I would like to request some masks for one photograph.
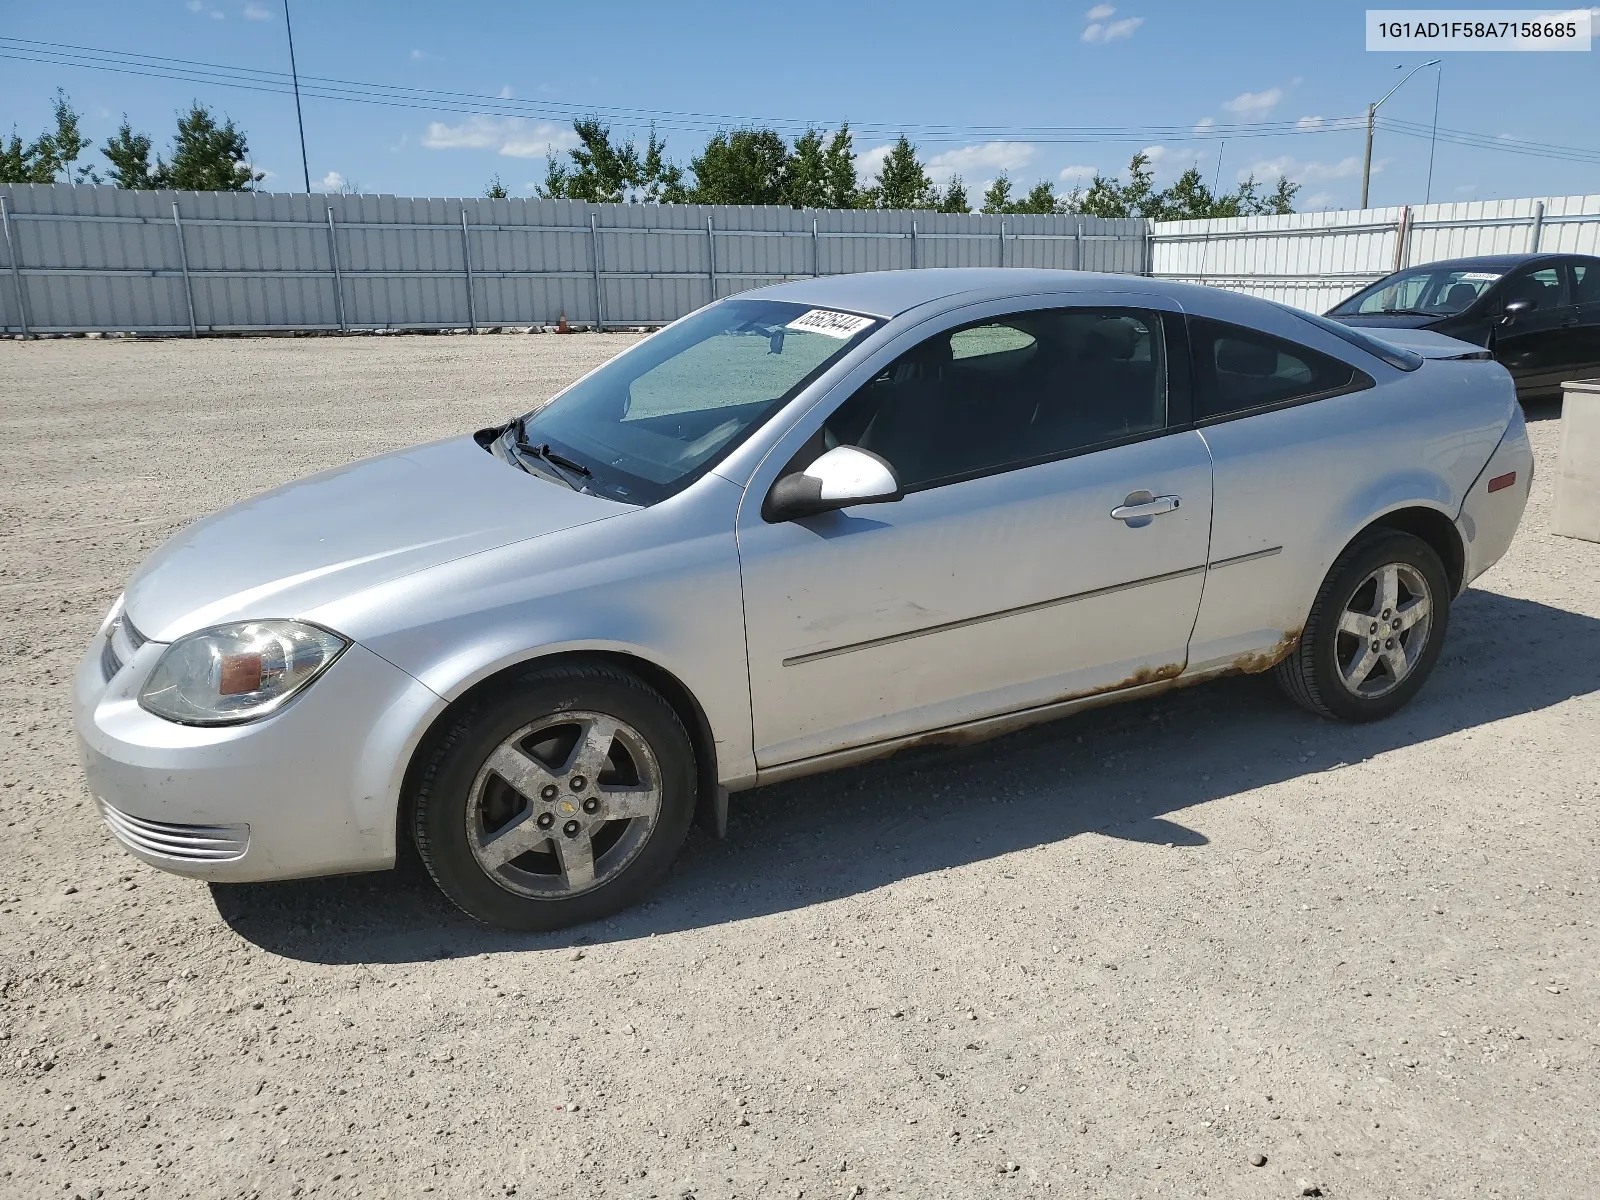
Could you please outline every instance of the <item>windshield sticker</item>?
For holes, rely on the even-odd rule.
[[[786,328],[795,331],[816,333],[842,340],[847,340],[872,324],[873,319],[851,314],[822,309],[812,309],[787,324]]]
[[[1487,272],[1466,272],[1459,276],[1460,281],[1471,282],[1493,282],[1502,277],[1499,274]]]

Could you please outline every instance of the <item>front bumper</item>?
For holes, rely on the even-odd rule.
[[[397,804],[406,764],[418,740],[445,702],[415,679],[359,645],[353,645],[313,684],[273,716],[245,725],[200,728],[176,724],[148,713],[137,704],[137,694],[166,645],[146,642],[119,666],[105,659],[103,632],[86,652],[75,678],[74,718],[90,789],[112,833],[135,857],[164,870],[205,880],[246,882],[382,869],[394,864]]]

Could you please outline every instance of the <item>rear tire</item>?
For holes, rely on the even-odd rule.
[[[662,879],[685,839],[695,809],[696,771],[692,742],[670,703],[631,673],[599,665],[534,668],[481,697],[457,715],[420,772],[413,796],[413,833],[417,849],[436,885],[462,910],[484,923],[521,931],[547,931],[603,918],[633,904]]]
[[[1296,648],[1274,668],[1275,679],[1288,698],[1317,715],[1348,722],[1365,722],[1387,717],[1405,705],[1423,685],[1438,659],[1448,625],[1450,594],[1448,576],[1436,552],[1419,538],[1394,530],[1374,530],[1345,549],[1328,573]]]

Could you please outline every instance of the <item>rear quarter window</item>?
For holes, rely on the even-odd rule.
[[[1255,330],[1205,318],[1193,318],[1189,326],[1196,381],[1195,419],[1203,421],[1275,408],[1373,385],[1371,378],[1348,363],[1302,345]]]

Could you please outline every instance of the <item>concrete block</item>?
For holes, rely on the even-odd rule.
[[[1600,379],[1564,381],[1559,453],[1551,522],[1551,531],[1560,535],[1600,542]]]

